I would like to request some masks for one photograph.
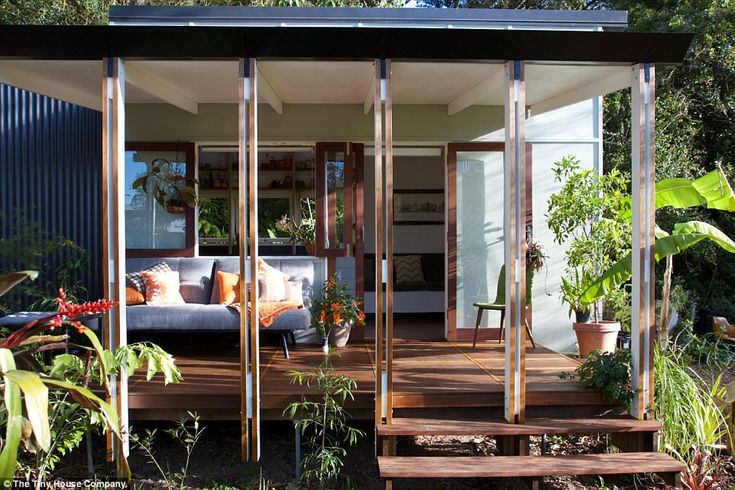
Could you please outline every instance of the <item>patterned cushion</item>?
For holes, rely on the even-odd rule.
[[[408,255],[404,256],[394,257],[395,279],[396,284],[411,283],[424,283],[424,278],[420,255]]]
[[[159,272],[147,271],[142,271],[141,275],[144,281],[146,294],[146,303],[150,305],[186,304],[179,291],[180,283],[178,271]]]
[[[137,290],[142,293],[145,293],[145,286],[143,278],[141,274],[145,271],[156,272],[169,272],[172,270],[170,266],[164,262],[161,262],[141,271],[128,273],[126,275],[126,281],[127,285]]]

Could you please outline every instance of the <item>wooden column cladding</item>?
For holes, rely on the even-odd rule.
[[[633,266],[632,283],[632,318],[631,326],[632,382],[636,395],[631,407],[631,414],[640,419],[646,418],[652,404],[654,395],[653,368],[653,350],[655,319],[655,294],[654,290],[655,278],[655,264],[653,253],[655,242],[655,151],[654,146],[655,124],[655,67],[648,64],[638,64],[633,67],[631,77],[632,92],[631,96],[632,136],[632,262]]]
[[[505,62],[505,143],[504,176],[505,201],[504,214],[505,246],[504,254],[506,267],[505,362],[505,419],[512,423],[522,423],[525,418],[525,336],[524,319],[526,302],[525,271],[526,266],[525,261],[526,184],[525,103],[524,61],[517,60]]]
[[[383,403],[383,369],[384,347],[383,322],[383,256],[384,234],[383,169],[383,118],[382,114],[383,90],[383,75],[385,71],[385,60],[376,59],[374,69],[373,97],[374,123],[374,165],[375,187],[375,421],[376,425],[382,424],[384,416]]]
[[[384,91],[385,105],[385,156],[386,220],[386,256],[387,270],[386,293],[386,395],[387,399],[385,405],[386,411],[384,415],[388,424],[392,424],[393,396],[393,300],[394,276],[393,251],[393,223],[394,209],[393,188],[394,172],[393,163],[392,94],[392,83],[391,60],[384,60],[385,67],[381,69],[385,87]]]
[[[259,406],[260,392],[259,377],[259,333],[257,264],[258,258],[257,213],[258,192],[257,175],[258,164],[257,105],[257,61],[253,58],[240,60],[239,69],[239,127],[238,190],[238,251],[240,259],[240,310],[241,422],[241,438],[242,460],[258,461],[260,454],[260,429]],[[249,271],[247,266],[249,252]]]
[[[126,313],[125,308],[125,167],[125,81],[124,64],[122,58],[107,58],[103,60],[102,89],[102,192],[103,294],[106,299],[118,301],[119,306],[103,317],[103,340],[105,348],[112,350],[127,343]],[[107,458],[119,461],[118,455],[123,454],[127,455],[129,447],[128,434],[129,427],[128,410],[128,388],[124,368],[121,369],[121,376],[112,376],[108,400],[117,410],[123,432],[123,441],[116,438],[109,432],[107,436]]]

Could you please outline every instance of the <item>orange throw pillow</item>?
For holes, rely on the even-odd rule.
[[[140,291],[133,287],[127,286],[126,289],[126,305],[130,306],[133,305],[137,305],[145,303],[145,297]]]
[[[230,305],[240,302],[240,275],[236,273],[217,271],[217,281],[219,289],[219,303],[223,305]]]
[[[150,305],[186,304],[179,291],[180,283],[178,271],[159,272],[143,271],[141,273],[145,285],[146,297],[146,303]]]

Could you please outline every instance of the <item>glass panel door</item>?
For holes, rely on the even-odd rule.
[[[448,292],[448,339],[468,339],[472,335],[477,315],[477,308],[472,305],[476,302],[493,302],[498,294],[498,281],[504,261],[503,226],[504,199],[503,170],[503,144],[468,145],[449,145],[449,184],[448,265],[449,269]],[[485,313],[481,327],[497,328],[499,324],[499,314]],[[481,331],[485,337],[489,331]]]

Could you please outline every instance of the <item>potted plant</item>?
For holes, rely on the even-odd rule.
[[[329,345],[336,347],[343,347],[347,344],[352,326],[356,325],[365,326],[365,314],[359,307],[357,299],[347,291],[347,284],[339,283],[335,274],[326,280],[322,288],[322,297],[314,301],[312,308],[312,313],[317,320],[317,327],[324,341],[324,348],[327,353]]]
[[[187,178],[183,172],[181,165],[175,165],[163,158],[158,158],[151,161],[148,172],[135,180],[132,185],[133,189],[141,188],[151,195],[168,213],[179,214],[186,212],[186,207],[194,208],[197,204],[196,180]]]
[[[301,212],[299,221],[285,215],[276,222],[276,229],[287,232],[293,244],[301,242],[309,255],[315,255],[316,251],[316,220],[315,201],[309,198],[302,198],[300,205]]]
[[[610,290],[597,301],[590,303],[583,301],[583,294],[599,275],[611,265],[630,251],[631,222],[625,216],[628,180],[616,169],[600,176],[595,170],[582,168],[580,161],[573,156],[566,156],[554,164],[553,170],[556,181],[562,183],[561,189],[550,197],[547,216],[549,227],[557,244],[566,245],[566,266],[565,275],[562,279],[561,298],[575,314],[574,330],[577,336],[581,356],[585,357],[595,350],[614,352],[621,325],[615,318],[620,317],[619,312],[626,305],[628,293],[625,288]]]

